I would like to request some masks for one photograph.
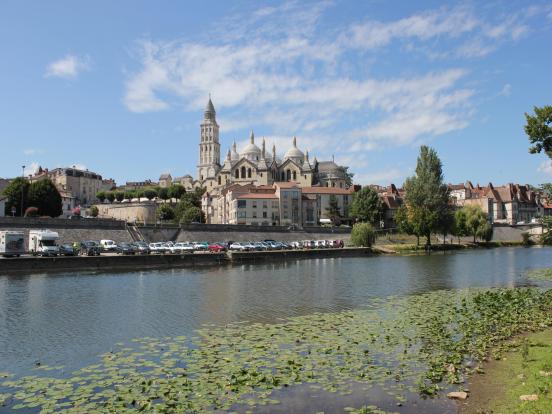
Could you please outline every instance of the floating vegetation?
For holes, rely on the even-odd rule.
[[[50,367],[41,367],[41,375],[5,379],[1,384],[12,397],[3,399],[12,409],[35,408],[44,414],[56,412],[83,413],[155,412],[162,413],[225,411],[279,403],[273,392],[301,384],[327,392],[348,395],[359,388],[368,392],[374,387],[381,387],[400,405],[411,391],[430,398],[442,389],[461,386],[468,374],[482,370],[480,365],[501,342],[518,333],[552,326],[552,293],[533,288],[449,291],[436,291],[420,295],[382,299],[368,308],[334,313],[319,313],[287,319],[275,324],[237,323],[222,327],[210,325],[196,331],[194,337],[142,338],[133,340],[131,344],[119,344],[117,349],[101,356],[101,360],[68,375],[50,376]],[[352,413],[379,413],[378,408],[368,405]]]
[[[525,275],[527,278],[535,280],[548,280],[548,281],[552,280],[552,268],[543,268],[539,269],[533,269],[526,272]]]

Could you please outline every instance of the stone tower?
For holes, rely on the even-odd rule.
[[[200,126],[199,162],[197,166],[197,179],[201,181],[211,178],[214,178],[216,174],[220,169],[220,154],[219,131],[219,126],[216,121],[216,112],[210,97],[204,112],[204,119]]]

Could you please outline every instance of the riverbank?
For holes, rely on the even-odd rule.
[[[486,248],[509,247],[519,247],[523,246],[523,242],[490,241],[492,242],[466,243],[431,244],[431,252],[438,252],[471,249]],[[374,250],[384,254],[414,254],[425,253],[424,245],[419,245],[408,243],[380,244],[375,244],[373,248]]]
[[[491,361],[484,366],[484,374],[473,376],[469,383],[469,387],[472,391],[468,400],[461,404],[459,413],[466,414],[503,413],[548,413],[552,412],[552,330],[548,329],[542,332],[532,333],[519,337],[507,344],[509,351],[504,354],[501,360]]]
[[[83,271],[112,270],[138,270],[172,268],[182,268],[200,266],[214,266],[232,263],[254,263],[266,261],[283,261],[291,259],[331,258],[348,257],[362,257],[377,254],[370,248],[345,248],[341,249],[282,250],[276,251],[209,253],[171,254],[161,255],[132,255],[122,256],[116,255],[61,257],[25,257],[5,259],[0,259],[0,274],[48,272],[55,272],[73,270]]]

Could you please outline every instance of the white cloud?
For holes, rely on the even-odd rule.
[[[537,170],[539,172],[541,172],[547,175],[552,176],[552,160],[546,160],[541,163]]]
[[[30,156],[31,155],[35,155],[40,151],[34,148],[28,148],[23,150],[24,155]]]
[[[80,57],[69,54],[58,60],[52,62],[47,66],[45,76],[48,77],[56,77],[68,79],[74,79],[83,71],[90,70],[90,59],[88,56]]]
[[[503,96],[507,96],[506,97],[511,95],[511,91],[512,89],[511,84],[507,83],[508,84],[505,84],[499,94],[499,95]]]

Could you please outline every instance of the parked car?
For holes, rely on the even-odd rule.
[[[180,242],[176,242],[178,243],[173,244],[170,248],[171,253],[180,254],[193,252],[194,249],[193,246],[188,243]]]
[[[199,251],[207,251],[209,244],[206,242],[194,242],[193,244],[194,250]]]
[[[111,252],[116,252],[118,251],[117,247],[118,247],[114,240],[100,240],[100,246],[102,250],[102,251]]]
[[[302,246],[301,242],[297,241],[293,241],[295,242],[291,242],[290,245],[293,249],[297,249],[302,248]]]
[[[132,255],[136,254],[136,250],[134,246],[130,243],[123,242],[118,244],[117,249],[117,253],[123,255]]]
[[[239,242],[235,242],[231,244],[229,249],[231,250],[240,251],[246,251],[248,250],[245,245]]]
[[[157,243],[150,243],[149,246],[151,253],[163,254],[167,252],[168,250],[163,243],[159,242],[155,242]]]
[[[136,251],[136,253],[141,254],[150,254],[151,251],[150,250],[149,246],[146,242],[142,241],[138,241],[134,243],[134,244]]]
[[[221,243],[213,243],[208,245],[208,251],[216,253],[220,253],[227,250],[225,246]]]
[[[76,251],[75,250],[71,244],[64,244],[59,246],[59,252],[60,256],[74,256],[76,255]]]
[[[82,255],[93,256],[100,255],[100,247],[98,243],[94,241],[82,241],[80,244],[79,254]]]

